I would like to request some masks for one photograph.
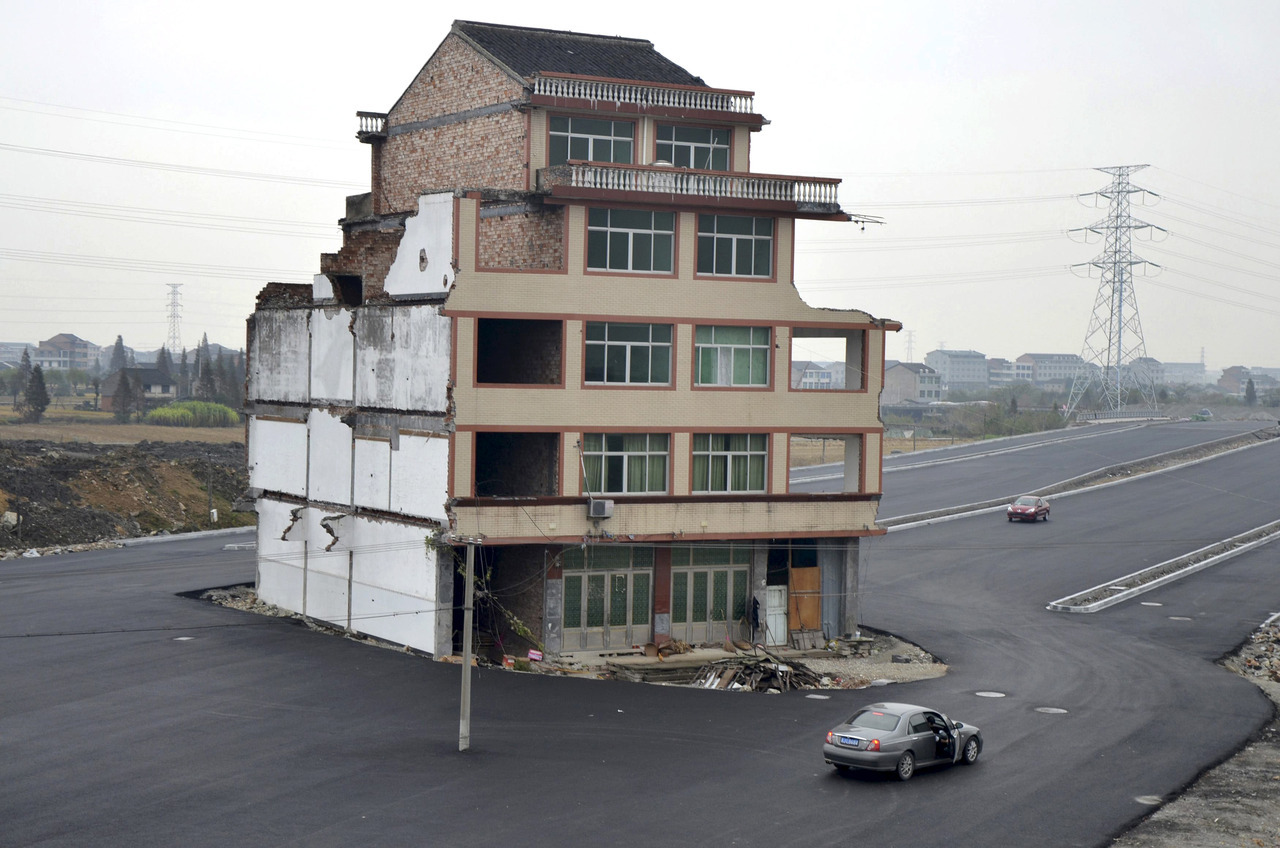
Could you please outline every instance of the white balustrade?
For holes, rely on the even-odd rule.
[[[538,76],[533,81],[534,94],[553,97],[677,108],[750,114],[754,114],[754,97],[748,93],[704,89],[655,86],[548,76]]]
[[[611,165],[571,164],[548,171],[543,178],[551,184],[562,183],[574,188],[655,193],[704,197],[838,205],[838,183],[834,181],[804,180],[733,174],[713,174]],[[561,176],[563,169],[569,170],[567,177]]]

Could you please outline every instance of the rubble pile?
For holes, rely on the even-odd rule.
[[[800,689],[862,688],[869,683],[862,679],[845,679],[820,675],[802,663],[792,660],[786,660],[760,647],[756,647],[753,654],[744,654],[708,663],[698,670],[690,685],[698,688],[766,692],[782,692]]]
[[[1280,683],[1280,623],[1274,623],[1261,628],[1253,634],[1245,647],[1241,652],[1240,671],[1243,675],[1268,680],[1275,683]]]

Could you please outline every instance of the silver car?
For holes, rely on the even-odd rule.
[[[876,703],[862,708],[827,733],[823,750],[825,762],[842,772],[852,769],[892,772],[902,781],[909,780],[918,768],[957,762],[970,765],[977,761],[984,744],[979,728],[950,719],[940,712],[923,706],[898,703]]]

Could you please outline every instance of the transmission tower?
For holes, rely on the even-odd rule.
[[[1160,267],[1133,254],[1131,246],[1132,235],[1136,230],[1167,232],[1130,215],[1131,197],[1136,194],[1159,197],[1153,193],[1131,185],[1129,176],[1147,165],[1132,165],[1096,169],[1113,176],[1111,185],[1099,191],[1081,197],[1107,201],[1109,212],[1104,220],[1075,232],[1083,233],[1086,239],[1095,235],[1104,242],[1104,252],[1088,263],[1073,266],[1073,270],[1099,274],[1100,284],[1081,355],[1083,361],[1073,380],[1065,416],[1073,415],[1091,387],[1099,389],[1090,406],[1103,413],[1117,413],[1128,408],[1131,395],[1135,389],[1141,398],[1140,408],[1154,412],[1157,408],[1153,370],[1147,365],[1144,341],[1132,277]]]
[[[171,356],[178,356],[182,350],[180,325],[181,321],[181,302],[180,289],[182,284],[172,284],[167,284],[170,290],[168,301],[169,310],[167,347]]]

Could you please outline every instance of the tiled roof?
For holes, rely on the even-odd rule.
[[[659,54],[651,42],[646,40],[493,24],[459,20],[454,22],[453,31],[468,39],[523,79],[539,72],[559,73],[691,86],[706,86],[705,82]]]

